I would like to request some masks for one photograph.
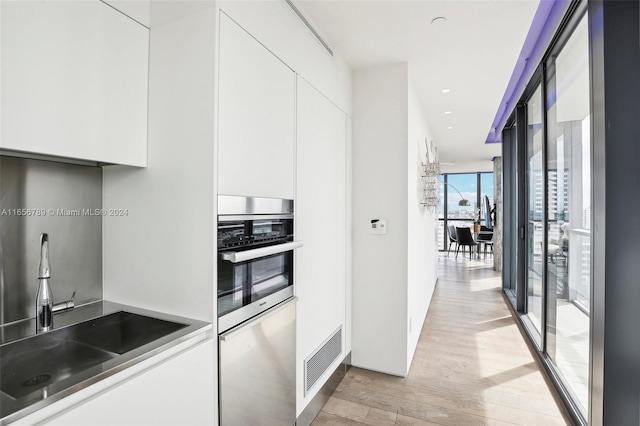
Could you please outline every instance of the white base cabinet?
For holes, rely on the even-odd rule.
[[[0,148],[15,151],[108,163],[141,166],[147,165],[147,98],[149,30],[101,1],[27,1],[3,0],[0,4],[1,28],[1,106],[0,110],[1,126]]]
[[[220,19],[219,110],[218,151],[218,190],[220,194],[294,199],[295,127],[295,73],[225,14],[221,12]]]
[[[142,363],[77,392],[18,421],[19,424],[41,424],[67,426],[100,426],[133,425],[139,426],[210,425],[217,424],[217,403],[215,395],[215,379],[214,340],[210,338],[190,347],[203,336],[185,342]]]

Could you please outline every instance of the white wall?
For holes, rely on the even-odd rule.
[[[401,376],[406,374],[407,347],[406,342],[407,316],[407,219],[407,133],[408,101],[407,96],[408,74],[407,64],[403,63],[355,71],[353,75],[353,310],[352,363],[356,366]],[[387,235],[371,235],[369,222],[373,219],[387,219],[388,231]]]
[[[353,73],[353,348],[353,364],[360,367],[406,377],[436,282],[436,230],[434,214],[426,211],[421,204],[420,164],[425,161],[425,138],[431,139],[423,111],[409,85],[409,68],[405,62],[359,70]],[[370,230],[370,219],[387,219],[388,233],[384,235],[371,235]]]
[[[419,165],[426,162],[426,154],[427,148],[425,140],[432,146],[432,137],[426,121],[426,115],[413,90],[409,85],[409,94],[408,125],[409,125],[407,182],[408,200],[408,258],[407,267],[408,275],[407,279],[408,291],[408,340],[407,365],[410,366],[414,354],[435,286],[437,278],[437,228],[438,224],[437,213],[429,211],[419,203],[422,189]],[[435,153],[430,152],[430,157],[433,161]]]
[[[215,319],[214,298],[215,238],[214,173],[214,132],[216,25],[217,13],[214,1],[198,2],[200,9],[150,27],[149,117],[148,168],[106,167],[104,171],[104,208],[128,208],[128,217],[105,217],[103,222],[104,260],[104,298],[141,307],[208,321]],[[157,3],[153,2],[151,11],[152,21]],[[163,2],[160,7],[165,7],[175,2]]]
[[[346,139],[346,229],[345,238],[346,242],[345,246],[346,252],[346,274],[345,303],[346,307],[345,320],[346,324],[345,337],[345,351],[348,355],[352,350],[353,316],[353,190],[353,125],[353,121],[351,117],[347,116]]]

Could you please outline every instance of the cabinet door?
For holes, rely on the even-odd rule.
[[[219,110],[218,155],[218,190],[219,194],[269,197],[294,199],[295,73],[222,12],[220,19]]]
[[[147,133],[148,29],[100,1],[22,1],[2,0],[1,5],[1,107],[2,129],[0,148],[42,154],[102,162],[142,166],[146,166]]]
[[[343,325],[343,358],[346,318],[346,186],[347,182],[346,167],[346,114],[299,77],[297,91],[297,165],[296,238],[304,241],[304,246],[296,252],[296,293],[299,298],[297,322],[299,406],[306,407],[306,401],[313,397],[313,390],[302,402],[303,361],[339,327]],[[321,382],[314,391],[321,387]]]
[[[216,408],[217,402],[214,379],[215,375],[214,341],[210,339],[202,343],[112,388],[45,422],[50,425],[69,426],[152,425],[216,425]]]

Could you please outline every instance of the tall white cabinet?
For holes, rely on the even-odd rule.
[[[99,162],[140,166],[147,166],[147,96],[149,32],[147,28],[100,1],[28,1],[2,0],[1,5],[1,127],[0,148],[11,150]]]
[[[224,13],[220,13],[219,109],[218,148],[218,193],[226,195],[239,195],[294,199],[295,111],[295,76],[294,72]]]
[[[297,319],[298,323],[297,345],[298,353],[298,400],[307,402],[319,389],[313,387],[305,397],[303,361],[340,327],[346,324],[346,267],[347,191],[347,118],[346,114],[299,76],[297,82],[297,180],[296,203],[296,237],[306,244],[296,252],[296,292],[299,299]],[[347,331],[342,329],[342,356],[338,356],[332,366],[326,370],[326,374],[332,373],[345,355],[345,336]]]

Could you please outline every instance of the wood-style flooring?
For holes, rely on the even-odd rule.
[[[557,397],[546,380],[515,323],[500,291],[501,284],[500,275],[492,270],[492,259],[482,260],[441,256],[439,262],[439,278],[408,377],[402,378],[352,367],[314,421],[313,426],[330,425],[533,425],[547,426],[571,424],[560,407]]]

